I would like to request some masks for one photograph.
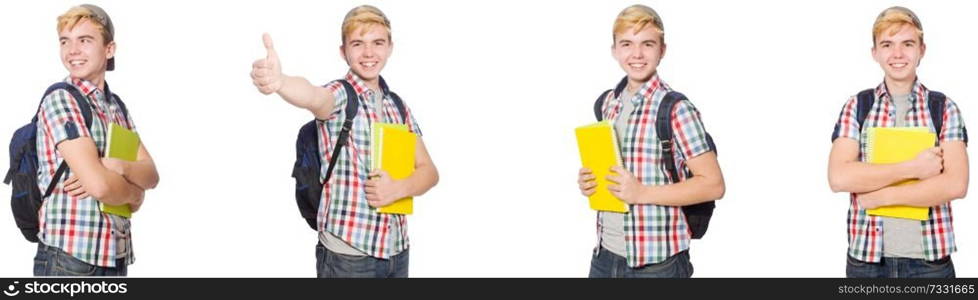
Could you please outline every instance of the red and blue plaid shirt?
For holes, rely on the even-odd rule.
[[[662,163],[662,153],[656,132],[655,120],[660,102],[671,89],[661,81],[658,75],[654,75],[649,81],[642,85],[634,95],[623,93],[617,100],[611,92],[602,107],[604,119],[614,121],[619,117],[624,101],[631,101],[635,106],[634,112],[628,118],[624,140],[620,147],[624,168],[630,172],[644,185],[664,185],[669,183],[667,172]],[[626,259],[630,267],[635,267],[662,262],[669,257],[689,248],[690,233],[681,207],[649,204],[634,205],[629,204],[629,213],[624,214],[624,224]],[[681,177],[688,169],[686,164],[687,160],[713,150],[707,143],[706,132],[698,111],[689,100],[682,100],[675,107],[672,116],[674,160]],[[601,242],[601,218],[598,218],[598,246]]]
[[[117,123],[135,132],[135,127],[131,118],[127,118],[116,100],[90,82],[78,79],[68,79],[64,80],[76,87],[89,99],[75,99],[66,91],[60,90],[47,95],[42,101],[37,120],[38,188],[44,191],[51,182],[63,158],[57,148],[59,143],[81,137],[90,137],[94,142],[101,158],[105,154],[109,123]],[[84,198],[72,197],[64,190],[63,185],[71,175],[70,169],[60,179],[52,193],[43,203],[39,213],[39,238],[43,244],[57,248],[82,261],[92,265],[103,267],[116,267],[117,253],[116,240],[113,234],[113,220],[130,221],[124,218],[111,218],[99,209],[98,200],[90,196]],[[86,101],[90,104],[92,113],[92,126],[87,128],[77,101]],[[135,259],[131,250],[126,258],[126,264],[132,264]],[[127,249],[131,249],[131,239],[127,239]]]
[[[373,95],[381,92],[369,90],[363,81],[352,72],[348,72],[345,78],[355,89],[359,98],[359,110],[353,121],[348,143],[340,152],[330,181],[325,183],[318,218],[319,231],[332,233],[355,248],[373,257],[386,259],[408,248],[408,240],[406,216],[397,214],[382,214],[367,204],[365,189],[371,164],[371,125],[377,122],[407,124],[410,131],[420,136],[421,133],[416,121],[405,103],[406,114],[409,120],[403,120],[390,95]],[[328,119],[318,122],[320,150],[322,159],[321,177],[325,178],[330,155],[345,118],[345,108],[347,104],[346,91],[339,82],[331,82],[325,86],[333,93],[335,104],[333,112]],[[383,97],[382,103],[383,111],[377,112],[372,102],[366,101],[374,97]]]
[[[847,101],[840,114],[836,133],[841,138],[849,138],[859,142],[859,160],[865,162],[867,146],[865,136],[868,128],[879,127],[895,127],[897,117],[904,117],[907,125],[913,127],[928,127],[931,132],[936,132],[927,103],[928,91],[921,83],[915,82],[910,95],[911,106],[905,116],[895,116],[897,110],[883,83],[875,88],[875,100],[861,129],[856,119],[858,97],[854,96]],[[848,255],[861,261],[877,263],[881,260],[883,253],[883,218],[866,214],[866,210],[859,205],[857,194],[851,193],[848,214]],[[940,259],[949,255],[956,250],[953,231],[951,206],[950,202],[930,207],[928,220],[922,221],[923,239],[922,243],[926,260],[931,261]],[[951,99],[947,97],[943,121],[941,135],[938,139],[942,142],[955,141],[963,141],[965,137],[964,124],[959,109]]]

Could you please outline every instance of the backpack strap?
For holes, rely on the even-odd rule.
[[[928,108],[930,113],[932,125],[934,126],[937,139],[935,142],[935,146],[939,146],[943,125],[943,121],[945,110],[945,105],[946,97],[943,93],[935,91],[929,91],[928,98]],[[965,143],[967,143],[967,135],[965,130]]]
[[[679,92],[673,91],[669,91],[663,98],[658,107],[656,118],[656,132],[663,154],[662,161],[668,173],[671,178],[670,182],[675,183],[679,181],[679,172],[676,168],[674,158],[673,141],[674,135],[672,125],[672,113],[678,104],[683,100],[687,100],[686,96]],[[716,146],[711,136],[706,132],[706,140],[709,148],[716,153]]]
[[[610,89],[605,91],[595,100],[594,105],[594,114],[597,121],[603,121],[603,113],[602,108],[605,101],[608,96],[613,90],[610,90]]]
[[[875,89],[867,89],[857,93],[856,122],[861,130],[870,110],[871,110],[875,100]],[[841,124],[836,124],[832,134],[832,140],[833,142],[840,136]]]
[[[340,150],[347,144],[354,119],[359,109],[359,102],[357,93],[353,86],[344,79],[336,80],[341,83],[346,92],[347,97],[347,101],[345,109],[345,118],[340,132],[337,138],[336,144],[330,157],[329,165],[327,171],[326,176],[323,182],[328,182],[331,177],[332,172],[335,167]]]
[[[401,117],[405,124],[409,123],[408,122],[408,118],[407,111],[403,102],[401,98],[395,93],[390,90],[386,82],[383,77],[379,77],[379,84],[384,94],[390,95]]]
[[[613,90],[608,90],[602,93],[600,97],[595,101],[594,106],[594,112],[595,116],[598,121],[603,121],[603,113],[602,108],[606,99],[607,99],[609,93],[613,92],[614,98],[618,98],[627,86],[627,76],[622,78]]]
[[[875,101],[875,89],[867,89],[860,92],[857,96],[857,105],[856,120],[859,125],[861,130],[870,110],[871,110],[873,105]]]
[[[59,82],[52,85],[46,90],[42,99],[42,105],[43,103],[43,99],[52,93],[58,90],[65,90],[74,98],[83,116],[87,128],[91,127],[93,121],[91,108],[86,97],[74,86],[65,82]],[[46,198],[52,194],[57,183],[68,169],[67,161],[63,161],[59,166],[55,174],[42,197],[42,199]],[[32,122],[36,123],[37,119],[36,114]],[[38,113],[41,107],[39,104]]]
[[[672,113],[676,105],[682,100],[687,99],[684,95],[678,92],[673,91],[666,94],[658,106],[656,118],[656,131],[662,153],[662,161],[670,178],[670,182],[674,183],[679,181],[679,175],[675,165],[673,146]]]

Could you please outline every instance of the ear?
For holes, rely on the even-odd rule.
[[[114,58],[114,54],[116,49],[116,44],[113,40],[106,45],[106,58],[107,60],[113,58]]]
[[[339,54],[341,55],[341,59],[347,63],[349,67],[349,62],[347,59],[345,51],[345,43],[339,46]]]
[[[660,61],[664,58],[667,48],[667,44],[663,42],[661,46],[659,61],[662,62]]]

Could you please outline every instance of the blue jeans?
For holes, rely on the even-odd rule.
[[[92,265],[77,259],[58,248],[48,246],[38,242],[38,248],[37,253],[34,259],[34,276],[56,276],[60,277],[69,276],[127,276],[127,267],[125,258],[121,258],[116,261],[116,267],[111,268]]]
[[[380,259],[369,256],[353,256],[341,254],[330,251],[320,243],[317,243],[316,248],[317,278],[408,278],[408,261],[409,257],[407,249],[389,259]]]
[[[934,261],[927,261],[922,259],[883,257],[880,263],[873,263],[863,262],[847,255],[846,277],[851,278],[955,278],[955,271],[950,256]]]
[[[683,251],[674,255],[659,263],[647,265],[637,268],[632,268],[628,266],[625,258],[600,247],[599,251],[592,257],[589,278],[688,278],[692,276],[694,270],[689,258],[688,251]]]

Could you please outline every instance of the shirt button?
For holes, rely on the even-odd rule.
[[[881,230],[881,228],[880,227],[876,227],[875,230],[876,232],[880,232]]]

